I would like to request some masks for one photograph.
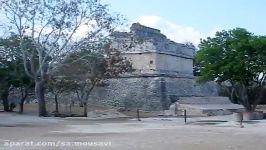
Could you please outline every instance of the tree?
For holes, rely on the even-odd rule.
[[[232,92],[240,103],[245,107],[247,111],[254,111],[258,103],[261,101],[263,93],[263,88],[265,88],[266,68],[266,37],[262,36],[257,36],[251,33],[244,29],[240,28],[237,28],[232,30],[219,32],[216,33],[215,37],[211,38],[210,37],[205,40],[201,40],[199,47],[199,51],[197,52],[196,59],[197,62],[200,67],[201,76],[199,77],[199,81],[203,81],[214,80],[221,84],[222,83],[229,83],[232,88],[231,92]]]
[[[72,82],[70,82],[66,79],[56,74],[49,74],[49,77],[47,85],[48,92],[50,92],[54,97],[55,105],[55,109],[54,113],[59,113],[59,104],[58,99],[60,95],[61,94],[65,92],[69,92],[74,88],[70,86],[72,86]]]
[[[12,35],[12,36],[6,39],[0,39],[0,65],[1,87],[1,98],[3,99],[4,109],[6,111],[10,111],[9,103],[8,99],[9,93],[12,89],[16,89],[19,88],[21,93],[20,102],[20,112],[23,112],[23,107],[24,101],[27,97],[28,95],[28,91],[32,86],[33,84],[29,77],[27,77],[24,71],[23,64],[23,62],[21,58],[22,57],[19,51],[19,41],[18,36],[14,35]],[[28,46],[28,51],[30,51],[32,47],[33,46]],[[29,38],[24,40],[29,41]]]
[[[82,102],[84,110],[83,116],[87,116],[87,102],[92,91],[96,86],[105,86],[104,81],[109,78],[116,77],[120,74],[132,70],[130,62],[121,57],[120,52],[102,54],[101,51],[91,51],[87,49],[82,49],[82,50],[71,54],[65,59],[59,68],[58,73],[66,80],[70,81],[69,83],[73,89],[75,91],[80,102]]]
[[[81,27],[87,27],[88,31],[81,33],[89,38],[94,38],[98,35],[106,34],[113,30],[114,27],[118,21],[118,17],[114,16],[109,13],[106,5],[102,5],[99,0],[76,0],[78,1],[60,0],[53,1],[47,0],[1,0],[0,3],[6,15],[10,22],[10,32],[18,34],[20,41],[19,45],[23,58],[25,73],[35,81],[35,95],[38,100],[39,112],[39,116],[47,116],[46,106],[44,97],[45,91],[45,84],[47,77],[49,67],[56,63],[57,59],[60,59],[67,50],[74,50],[70,45],[75,45],[75,39],[79,35],[75,34],[80,30]],[[25,43],[24,36],[34,41],[35,51],[29,52],[25,50],[27,47]],[[38,62],[36,66],[32,65],[34,64],[33,59],[27,62],[27,58],[33,58],[36,53],[38,57]]]
[[[0,71],[0,81],[1,83],[0,88],[1,98],[3,102],[2,103],[4,107],[4,111],[9,111],[9,103],[8,98],[9,92],[10,82],[9,82],[11,79],[8,73],[8,69],[4,68],[1,68]]]

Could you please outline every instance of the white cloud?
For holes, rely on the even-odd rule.
[[[168,20],[162,18],[158,16],[142,16],[136,20],[138,22],[143,25],[158,29],[170,39],[176,42],[184,43],[185,42],[191,42],[197,45],[200,43],[200,39],[215,35],[216,31],[220,31],[221,29],[219,26],[215,27],[208,32],[206,33],[201,32],[192,27],[179,25],[175,23]]]

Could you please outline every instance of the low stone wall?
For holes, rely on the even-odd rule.
[[[185,78],[161,77],[130,77],[128,78],[123,78],[111,79],[107,82],[109,86],[105,87],[97,87],[92,93],[90,97],[90,102],[95,104],[106,105],[116,107],[122,107],[126,109],[134,109],[138,107],[143,110],[164,110],[169,109],[170,104],[175,101],[179,99],[179,97],[194,96],[217,96],[218,94],[216,84],[212,83],[207,83],[203,85],[196,85],[195,79]]]

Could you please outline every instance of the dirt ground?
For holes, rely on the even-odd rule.
[[[117,119],[91,120],[87,118],[41,118],[29,115],[20,115],[13,113],[0,113],[0,149],[23,149],[27,150],[34,149],[49,149],[53,150],[62,149],[96,149],[119,150],[179,150],[251,150],[265,150],[266,146],[265,140],[266,138],[266,120],[259,121],[243,122],[244,128],[240,128],[239,123],[233,122],[229,116],[201,118],[188,118],[188,123],[184,124],[183,118],[143,118],[141,122],[134,119]]]

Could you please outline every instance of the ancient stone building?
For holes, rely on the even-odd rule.
[[[194,47],[189,47],[183,44],[176,43],[166,38],[166,36],[160,33],[160,30],[155,29],[143,26],[137,23],[136,23],[131,26],[131,31],[128,33],[115,32],[113,35],[115,39],[112,46],[122,51],[123,54],[132,62],[133,66],[136,71],[135,73],[155,75],[167,75],[187,77],[192,77],[193,69]]]
[[[194,47],[190,47],[184,44],[177,43],[170,40],[164,35],[159,30],[140,25],[139,23],[134,23],[131,27],[129,32],[115,32],[113,35],[112,47],[120,50],[125,57],[132,62],[133,67],[135,70],[133,73],[125,74],[118,78],[109,80],[108,82],[109,86],[107,87],[98,87],[91,97],[91,100],[96,103],[120,107],[131,108],[139,107],[145,110],[161,110],[168,109],[171,103],[179,99],[179,97],[190,96],[217,96],[217,90],[215,84],[211,83],[207,83],[203,85],[196,84],[193,74],[193,62],[195,50]]]

